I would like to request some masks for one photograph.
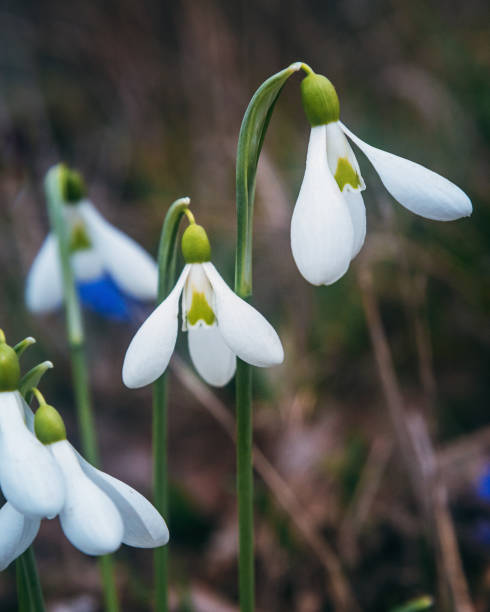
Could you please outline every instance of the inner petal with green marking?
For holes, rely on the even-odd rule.
[[[191,265],[191,269],[187,279],[183,294],[183,329],[186,330],[188,325],[192,327],[198,325],[203,325],[210,326],[216,323],[216,317],[212,306],[214,302],[214,296],[212,287],[207,277],[201,264],[197,263]]]
[[[187,314],[187,320],[190,326],[196,325],[199,321],[203,321],[206,325],[212,325],[215,321],[215,315],[207,300],[204,292],[200,292],[194,291],[192,294],[192,299],[191,306]]]
[[[91,248],[92,244],[88,235],[86,231],[85,226],[81,221],[77,221],[73,226],[71,230],[69,248],[71,253],[86,250]]]
[[[337,163],[336,171],[334,177],[341,191],[343,191],[346,185],[350,185],[354,189],[361,187],[361,180],[359,175],[353,167],[347,157],[339,157]]]

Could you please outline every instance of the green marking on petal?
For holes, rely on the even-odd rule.
[[[192,297],[192,303],[187,315],[188,323],[192,326],[201,320],[208,325],[212,325],[215,320],[215,315],[206,298],[205,294],[201,292],[193,292]]]
[[[359,175],[356,171],[352,166],[348,159],[344,157],[340,157],[338,160],[337,167],[334,177],[339,187],[341,192],[347,184],[351,185],[355,189],[360,187],[361,183]]]
[[[89,249],[93,246],[86,232],[84,224],[79,222],[73,226],[72,231],[70,237],[70,241],[69,248],[71,253]]]

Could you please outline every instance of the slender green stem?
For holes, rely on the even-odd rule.
[[[167,458],[167,376],[165,372],[154,384],[153,389],[153,456],[154,468],[153,473],[154,503],[159,512],[166,518],[168,517],[168,481]],[[154,549],[155,604],[156,612],[166,612],[168,608],[168,545]]]
[[[34,554],[31,546],[17,559],[16,564],[17,579],[18,599],[18,606],[19,612],[45,612],[43,596],[38,574]]]
[[[158,511],[166,518],[168,517],[168,487],[167,454],[167,377],[165,372],[153,385],[153,459],[154,467],[153,472],[154,504]],[[194,223],[194,217],[188,209],[190,198],[181,198],[173,203],[168,210],[163,224],[159,246],[158,261],[159,276],[157,304],[160,304],[167,296],[175,283],[175,273],[178,229],[183,215],[187,215],[190,221]],[[168,546],[156,548],[154,552],[155,598],[155,611],[160,612],[168,612]]]
[[[289,77],[301,68],[308,70],[308,65],[297,62],[266,80],[257,90],[249,103],[241,125],[237,150],[236,175],[237,237],[235,267],[235,290],[238,295],[245,299],[252,295],[253,215],[257,165],[268,126],[277,100],[284,85]],[[252,366],[238,359],[236,375],[237,487],[239,530],[239,591],[241,612],[254,612],[254,542],[252,438],[253,434],[252,393]]]
[[[66,179],[67,168],[63,164],[58,164],[50,169],[46,175],[45,186],[51,228],[57,239],[62,273],[64,298],[66,314],[66,325],[70,354],[79,428],[81,434],[82,450],[87,460],[95,466],[99,466],[99,461],[94,423],[89,387],[89,378],[85,354],[83,325],[80,305],[70,261],[69,237],[63,212],[63,183]],[[104,593],[105,609],[109,612],[119,612],[113,562],[111,556],[104,556],[99,561],[99,566]]]
[[[252,367],[238,358],[236,374],[236,416],[237,438],[237,481],[239,532],[239,578],[240,608],[242,612],[253,612],[254,608],[254,538],[253,515],[253,482],[252,459]]]

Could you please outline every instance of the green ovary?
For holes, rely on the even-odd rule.
[[[73,227],[71,232],[69,248],[71,253],[78,251],[86,250],[91,248],[92,246],[91,242],[87,234],[83,223],[76,223]]]
[[[341,192],[347,184],[351,185],[354,189],[358,188],[361,184],[359,175],[352,166],[347,158],[342,157],[338,159],[337,168],[334,177],[339,187]]]
[[[213,311],[207,302],[205,294],[201,292],[193,292],[192,297],[192,303],[187,315],[188,323],[192,326],[201,320],[208,325],[212,325],[216,319]]]

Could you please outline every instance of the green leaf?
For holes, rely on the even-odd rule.
[[[33,368],[24,375],[21,379],[19,383],[19,390],[29,404],[31,390],[35,387],[37,387],[42,377],[45,373],[49,369],[53,368],[53,363],[50,361],[44,361]]]
[[[13,349],[16,353],[18,358],[19,357],[23,354],[25,350],[37,342],[36,341],[33,337],[26,337],[26,338],[14,346]]]
[[[432,596],[425,595],[412,600],[400,606],[398,606],[390,610],[390,612],[417,612],[430,609],[434,604]]]
[[[158,304],[165,299],[173,287],[175,280],[175,272],[177,245],[177,238],[180,221],[185,212],[188,208],[190,203],[190,198],[185,197],[174,201],[167,211],[162,228],[158,253],[158,265],[159,275],[158,280]]]
[[[238,226],[237,243],[237,253],[235,275],[235,290],[242,297],[248,297],[252,291],[252,254],[253,210],[257,168],[259,157],[269,122],[276,102],[284,85],[289,77],[302,67],[301,62],[297,62],[267,79],[258,89],[251,100],[245,113],[240,130],[237,152],[236,179],[237,221]]]

